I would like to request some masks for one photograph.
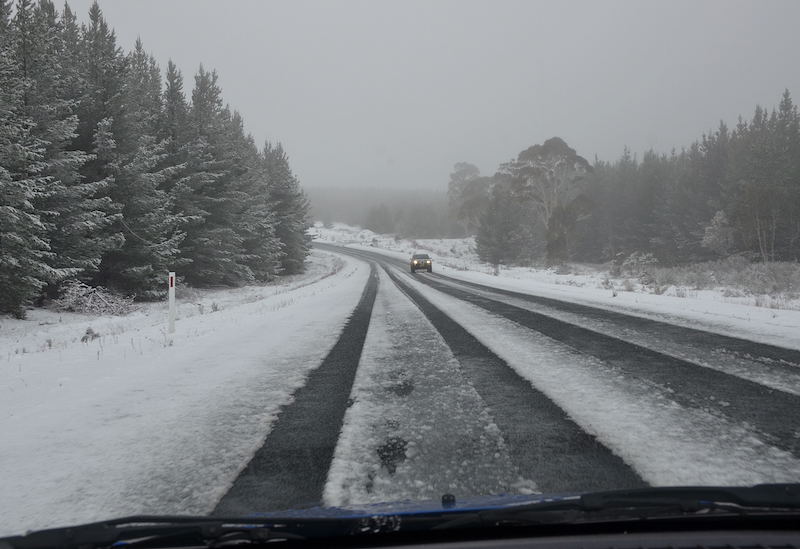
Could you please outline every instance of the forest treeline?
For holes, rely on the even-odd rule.
[[[309,244],[306,236],[308,204],[281,145],[268,143],[259,148],[245,130],[242,115],[225,104],[216,72],[198,68],[191,91],[185,90],[181,72],[170,60],[164,79],[161,68],[139,40],[129,53],[118,47],[115,35],[96,3],[91,7],[87,24],[80,24],[66,3],[60,12],[50,0],[18,0],[14,10],[10,0],[0,0],[0,311],[23,316],[26,305],[45,296],[55,296],[66,281],[77,280],[149,299],[162,294],[167,270],[177,270],[187,283],[199,286],[235,286],[302,271]]]
[[[496,266],[502,264],[559,263],[569,260],[593,262],[620,261],[633,256],[643,261],[671,265],[737,256],[754,261],[797,261],[800,257],[800,117],[787,89],[772,112],[757,106],[751,120],[740,119],[733,129],[723,124],[682,151],[663,155],[650,150],[640,160],[626,149],[617,161],[589,163],[558,137],[520,152],[516,159],[500,166],[495,176],[482,176],[476,167],[467,163],[457,163],[449,181],[448,194],[451,216],[459,222],[462,235],[475,235],[479,257]]]

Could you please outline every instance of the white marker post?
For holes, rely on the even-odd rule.
[[[175,329],[175,272],[169,272],[168,279],[168,302],[169,306],[168,321],[168,333],[174,333]]]

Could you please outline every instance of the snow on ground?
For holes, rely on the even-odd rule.
[[[164,335],[165,315],[162,305],[153,305],[126,317],[91,317],[34,311],[28,321],[3,320],[0,341],[4,351],[0,363],[0,483],[4,496],[0,505],[0,537],[30,529],[59,526],[135,513],[208,513],[263,442],[276,413],[329,351],[362,293],[370,270],[364,262],[314,251],[309,274],[267,286],[193,294],[192,301],[206,305],[182,303],[173,344],[169,345]],[[82,344],[79,338],[89,325],[102,336]],[[214,313],[209,302],[218,304]]]
[[[537,489],[534,483],[523,479],[512,462],[501,434],[478,394],[461,373],[459,365],[444,341],[420,310],[381,272],[378,293],[352,394],[353,404],[348,410],[325,488],[324,500],[327,505],[339,506],[390,501],[435,499],[446,493],[486,495],[490,494],[531,493]]]
[[[35,308],[28,311],[27,319],[23,321],[0,315],[0,360],[11,361],[14,355],[67,349],[78,344],[88,328],[101,335],[103,344],[110,339],[132,336],[137,350],[144,352],[151,347],[162,347],[167,344],[166,332],[167,302],[136,303],[133,312],[123,316],[103,316]],[[247,286],[233,289],[197,289],[177,284],[176,289],[176,317],[178,321],[196,316],[215,313],[236,306],[282,295],[331,275],[342,267],[341,258],[327,254],[314,254],[305,273],[280,278],[268,284]],[[158,336],[153,338],[147,330],[152,327],[157,327]],[[287,297],[274,302],[287,304],[293,298]]]
[[[583,429],[597,438],[634,468],[646,481],[654,485],[746,485],[771,482],[794,482],[800,475],[800,461],[791,454],[762,442],[758,433],[708,411],[685,408],[671,400],[669,394],[636,380],[629,379],[601,361],[580,353],[547,337],[433,289],[419,282],[403,271],[402,276],[431,303],[446,313],[558,405]]]
[[[407,261],[414,252],[428,252],[434,259],[434,271],[451,277],[498,288],[605,308],[658,320],[794,349],[800,349],[800,301],[785,301],[783,310],[757,306],[757,297],[727,297],[726,289],[711,290],[671,287],[662,294],[647,293],[640,284],[626,284],[624,279],[609,278],[606,273],[584,267],[581,274],[560,274],[552,269],[516,268],[502,269],[499,276],[493,276],[491,267],[477,259],[472,239],[433,239],[405,240],[338,223],[329,229],[318,224],[311,230],[316,241],[364,249]],[[633,291],[624,291],[625,286]]]

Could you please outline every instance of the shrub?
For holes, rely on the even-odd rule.
[[[659,267],[653,268],[651,273],[656,284],[661,285],[687,286],[697,289],[709,289],[722,286],[728,287],[731,294],[737,291],[747,294],[771,294],[782,293],[792,295],[800,292],[800,264],[793,262],[774,262],[768,263],[752,262],[742,256],[733,256],[722,260],[667,268]]]
[[[621,267],[622,271],[626,272],[632,275],[641,277],[643,275],[647,274],[650,269],[658,264],[658,261],[652,253],[635,252],[623,260]]]
[[[77,280],[73,280],[63,284],[61,296],[53,302],[57,310],[84,313],[122,315],[129,313],[133,305],[133,296],[123,296],[113,293],[102,287],[91,287]]]
[[[623,290],[629,292],[633,292],[635,289],[635,285],[629,279],[625,279],[622,283]]]

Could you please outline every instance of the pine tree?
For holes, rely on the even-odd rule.
[[[78,134],[73,143],[74,147],[92,154],[81,169],[82,192],[89,199],[79,217],[90,225],[76,225],[89,231],[85,256],[88,264],[84,275],[96,283],[105,281],[98,271],[103,256],[122,246],[125,242],[120,223],[122,206],[114,201],[115,177],[120,156],[131,152],[132,146],[130,136],[127,130],[123,92],[125,61],[116,43],[116,38],[103,16],[98,4],[94,2],[89,13],[89,24],[80,28],[79,43],[73,43],[74,19],[65,8],[64,18],[66,60],[77,54],[79,61],[79,76],[75,78],[78,88]]]
[[[741,239],[742,248],[765,263],[779,258],[780,222],[785,207],[783,203],[787,197],[783,194],[780,170],[781,159],[785,154],[776,136],[778,122],[776,112],[771,117],[763,107],[757,106],[750,124],[740,123],[733,139],[735,150],[731,155],[731,180],[735,182],[730,213],[730,220]]]
[[[61,60],[64,98],[72,102],[77,108],[84,102],[87,88],[85,69],[83,62],[83,46],[81,30],[76,17],[69,5],[65,2],[60,20],[60,32],[62,45]]]
[[[117,144],[117,151],[123,153],[129,152],[129,146],[125,124],[129,118],[125,116],[124,89],[125,59],[116,43],[115,33],[108,25],[96,0],[90,9],[88,26],[82,29],[80,47],[82,63],[81,69],[85,86],[79,109],[79,135],[77,143],[82,150],[89,151],[93,149],[94,133],[102,120],[109,120],[109,128]],[[104,166],[90,163],[85,172],[91,180],[102,179],[94,176],[96,171],[103,171]]]
[[[257,169],[251,173],[250,191],[248,205],[237,221],[238,227],[243,239],[244,262],[252,272],[256,281],[265,282],[273,279],[280,273],[282,256],[281,243],[276,234],[276,212],[273,210],[266,171],[262,169]]]
[[[272,205],[272,201],[267,170],[252,137],[245,134],[243,118],[236,110],[228,117],[227,107],[223,116],[227,120],[225,144],[223,151],[227,164],[233,168],[234,175],[229,179],[227,195],[230,203],[230,222],[242,241],[242,251],[237,261],[249,270],[254,280],[267,281],[275,277],[280,271],[281,243],[276,234],[277,215]]]
[[[180,149],[188,140],[188,130],[187,123],[188,109],[184,92],[183,76],[171,59],[168,63],[166,78],[166,84],[163,95],[163,106],[159,136],[163,140],[167,140],[167,152],[175,158],[180,158]]]
[[[188,282],[204,285],[237,285],[302,271],[309,244],[305,234],[309,205],[280,146],[259,152],[251,136],[245,134],[242,116],[223,104],[216,73],[199,68],[190,106],[185,99],[181,74],[172,62],[168,65],[166,86],[162,94],[160,68],[139,40],[127,56],[117,45],[115,35],[96,2],[90,7],[88,24],[82,26],[66,3],[60,16],[51,0],[19,0],[13,11],[10,0],[0,0],[0,219],[0,309],[22,315],[25,305],[36,299],[44,286],[54,296],[60,282],[71,276],[145,297],[158,295],[164,270],[184,267]]]
[[[269,281],[279,274],[281,267],[281,243],[276,234],[277,217],[270,192],[269,179],[266,168],[250,136],[239,145],[247,151],[248,171],[239,178],[238,185],[242,202],[239,212],[234,219],[237,232],[242,238],[243,253],[240,259],[251,271],[255,280],[261,282]],[[234,126],[241,125],[241,117],[235,116]],[[234,134],[239,134],[240,130],[235,130]]]
[[[294,274],[303,272],[305,260],[309,252],[310,246],[310,237],[306,234],[310,224],[308,220],[309,203],[289,165],[288,157],[280,143],[275,146],[268,142],[264,146],[263,155],[270,183],[270,193],[277,216],[276,234],[282,244],[281,268],[283,274]]]
[[[77,26],[67,7],[60,21],[52,1],[41,0],[35,8],[30,8],[27,3],[21,3],[17,12],[18,28],[32,46],[20,47],[18,55],[23,59],[33,86],[27,98],[26,112],[36,124],[32,131],[45,147],[44,158],[49,166],[44,173],[48,178],[48,193],[35,203],[47,230],[47,237],[53,252],[49,261],[52,267],[60,272],[73,276],[96,269],[102,254],[110,245],[101,235],[111,222],[106,215],[111,201],[93,198],[103,187],[102,183],[83,182],[79,170],[91,156],[73,147],[78,121],[76,113],[77,101],[73,95],[78,78],[75,73],[79,67],[75,58],[79,53],[67,48],[75,46]],[[51,290],[56,291],[56,286],[51,284]]]
[[[236,178],[242,175],[243,166],[238,165],[226,142],[231,113],[223,108],[217,73],[205,71],[202,65],[196,75],[189,115],[189,140],[185,146],[187,157],[187,171],[177,182],[173,190],[178,210],[190,221],[186,227],[186,239],[182,248],[182,257],[190,262],[187,273],[187,281],[199,285],[240,285],[254,280],[254,275],[243,260],[243,237],[234,229],[233,216],[239,207],[237,199]]]
[[[155,297],[163,285],[164,273],[176,267],[179,246],[185,235],[178,229],[182,221],[173,213],[172,198],[162,187],[174,167],[163,165],[166,155],[166,143],[157,140],[159,118],[162,110],[161,100],[160,73],[153,58],[145,53],[141,40],[137,40],[134,50],[127,57],[123,93],[128,119],[126,126],[130,152],[116,154],[112,167],[115,179],[109,195],[121,210],[121,215],[117,220],[119,232],[124,236],[124,243],[120,248],[107,252],[103,258],[98,279],[101,283],[141,297]]]
[[[783,93],[776,115],[773,130],[773,149],[776,155],[774,180],[780,203],[776,241],[776,251],[777,259],[788,260],[800,260],[800,114],[787,89]]]
[[[46,284],[62,275],[47,264],[51,254],[46,238],[46,231],[34,204],[47,194],[48,177],[41,174],[49,167],[43,160],[45,145],[33,135],[35,123],[25,115],[25,97],[30,93],[31,81],[23,76],[24,72],[13,56],[15,33],[8,19],[8,4],[2,3],[0,7],[0,95],[0,311],[9,312],[20,318],[25,316],[25,306],[36,297]]]
[[[168,193],[160,188],[166,178],[166,171],[156,168],[164,155],[164,145],[156,142],[152,136],[143,136],[136,150],[118,169],[115,182],[117,202],[122,205],[121,215],[118,219],[125,241],[120,248],[107,252],[103,258],[100,270],[100,279],[104,284],[141,297],[149,298],[161,295],[165,273],[181,264],[178,260],[179,246],[185,235],[179,230],[180,220],[172,211],[172,201]]]

